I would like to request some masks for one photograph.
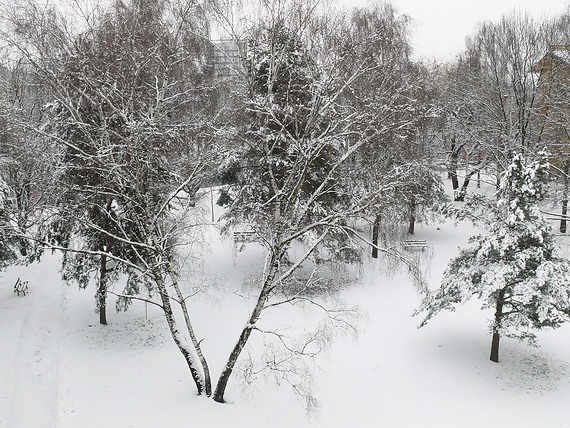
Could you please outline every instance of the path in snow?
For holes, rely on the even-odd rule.
[[[59,379],[60,375],[59,362],[59,347],[63,330],[66,287],[62,287],[58,272],[46,272],[42,269],[31,269],[23,267],[12,267],[0,279],[0,336],[16,346],[3,347],[0,363],[3,368],[0,380],[2,393],[0,403],[0,426],[10,427],[57,427],[58,411]],[[13,291],[13,284],[19,276],[25,281],[29,281],[29,294],[17,296]]]

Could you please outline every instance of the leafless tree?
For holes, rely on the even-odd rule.
[[[466,50],[445,74],[442,107],[445,123],[442,136],[449,159],[449,175],[452,180],[457,200],[463,200],[471,178],[489,166],[495,170],[486,170],[498,178],[515,152],[531,153],[541,149],[542,124],[536,120],[537,96],[537,78],[530,70],[544,53],[552,34],[546,21],[536,21],[528,16],[514,13],[503,17],[496,23],[483,22],[468,40]],[[466,162],[464,184],[459,188],[457,171],[461,161]]]
[[[119,297],[125,301],[144,298],[149,293],[158,295],[158,302],[148,301],[163,310],[173,339],[184,356],[199,393],[210,393],[209,369],[192,326],[173,261],[178,247],[193,225],[190,214],[194,211],[195,195],[210,159],[207,140],[203,132],[209,107],[208,31],[199,6],[191,3],[164,2],[150,3],[134,0],[113,3],[110,8],[87,15],[80,26],[70,24],[70,19],[53,7],[41,6],[33,1],[2,5],[3,15],[9,26],[3,37],[33,70],[36,77],[50,90],[49,119],[41,126],[25,126],[48,144],[56,144],[60,151],[61,190],[55,209],[40,230],[43,234],[38,239],[54,248],[74,252],[76,256],[66,261],[80,263],[67,271],[89,268],[87,260],[94,257],[99,260],[99,310],[103,309],[108,277],[107,260],[113,260],[128,276],[127,287]],[[172,305],[173,301],[178,303],[186,321],[186,335],[179,330]]]
[[[559,230],[562,234],[567,232],[569,190],[570,186],[570,153],[569,149],[570,133],[569,113],[567,100],[570,88],[570,52],[568,24],[569,18],[568,13],[551,20],[549,27],[551,34],[549,48],[543,52],[543,56],[534,65],[531,70],[538,79],[538,89],[536,115],[535,121],[541,126],[541,142],[551,154],[551,170],[556,181],[560,183],[560,199],[561,211],[560,215],[551,214],[560,221]]]
[[[401,120],[393,120],[392,109],[397,110],[399,106],[393,105],[386,109],[382,126],[365,128],[363,124],[371,117],[371,102],[364,110],[346,102],[355,81],[373,77],[376,65],[339,48],[339,25],[343,23],[334,16],[320,14],[317,8],[308,3],[275,2],[264,20],[256,26],[249,41],[244,62],[248,80],[247,124],[229,154],[235,162],[229,175],[232,180],[224,198],[228,205],[226,219],[230,225],[249,224],[267,252],[263,274],[259,279],[258,293],[253,308],[223,369],[214,392],[214,400],[223,402],[227,385],[240,356],[254,331],[263,331],[258,325],[263,311],[286,304],[305,302],[318,305],[318,300],[309,297],[327,290],[326,277],[318,267],[330,262],[339,263],[354,260],[358,252],[356,241],[371,243],[353,227],[356,222],[365,217],[384,195],[392,192],[410,177],[404,162],[385,168],[383,176],[369,182],[367,187],[354,185],[353,176],[346,172],[359,167],[357,154],[401,125]],[[333,316],[339,322],[350,326],[342,316],[353,312],[345,311]],[[397,258],[399,254],[385,248],[378,249]],[[347,61],[352,61],[351,68],[346,67]],[[274,330],[263,333],[275,335]]]

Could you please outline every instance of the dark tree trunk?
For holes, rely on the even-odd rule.
[[[106,308],[107,286],[107,275],[109,271],[107,267],[108,258],[106,254],[102,254],[100,260],[100,275],[99,282],[96,295],[97,302],[96,302],[99,313],[99,322],[103,325],[107,325]],[[102,251],[110,253],[114,244],[114,240],[112,238],[108,238],[107,245],[102,248]]]
[[[467,193],[467,190],[470,183],[471,178],[479,171],[475,170],[470,172],[466,175],[461,188],[457,193],[456,191],[454,199],[456,201],[463,202]]]
[[[504,296],[507,289],[501,289],[498,294],[496,304],[496,310],[494,319],[493,330],[492,342],[491,347],[490,360],[494,362],[499,362],[499,348],[500,336],[499,331],[503,315]]]
[[[452,148],[450,158],[448,175],[451,180],[454,194],[458,191],[459,183],[457,171],[458,167],[458,161],[459,151],[455,149],[456,145],[453,141],[452,144]]]
[[[106,295],[107,289],[106,285],[107,265],[107,257],[104,253],[100,259],[100,275],[98,287],[97,292],[97,306],[99,313],[99,320],[100,324],[107,325],[106,310]]]
[[[248,340],[251,334],[253,327],[248,325],[241,332],[239,340],[232,351],[224,368],[218,380],[213,397],[214,401],[221,403],[225,403],[224,396],[228,382],[240,354]]]
[[[468,186],[470,181],[470,177],[466,177],[461,188],[458,192],[455,193],[455,197],[454,200],[457,201],[462,202],[466,199],[465,198],[467,191]]]
[[[451,178],[452,186],[454,193],[458,191],[459,186],[459,182],[457,173],[457,169],[450,174]]]
[[[410,200],[410,205],[409,210],[410,208],[409,216],[408,235],[413,235],[415,231],[416,211],[416,201],[414,197],[413,196],[411,202]]]
[[[566,218],[567,214],[568,202],[568,198],[569,188],[570,184],[568,175],[570,171],[570,160],[567,160],[564,165],[564,183],[562,203],[562,208],[560,224],[560,233],[567,233],[567,220]]]
[[[382,217],[378,214],[375,218],[373,225],[372,234],[372,258],[378,258],[378,249],[379,233],[381,218]]]
[[[494,362],[499,362],[499,348],[500,336],[497,332],[493,332],[491,349],[490,360]]]
[[[566,199],[562,200],[562,208],[560,224],[560,233],[566,233],[567,231],[567,218],[566,220],[567,213],[568,201],[569,200]]]

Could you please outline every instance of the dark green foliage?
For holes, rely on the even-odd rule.
[[[239,184],[239,193],[231,188],[217,202],[225,205],[233,204],[235,215],[240,205],[247,206],[252,203],[264,206],[268,213],[278,193],[299,192],[296,198],[305,199],[317,191],[324,178],[340,154],[339,148],[335,139],[315,141],[330,119],[325,115],[317,116],[318,103],[322,103],[324,94],[317,88],[319,73],[301,39],[282,24],[270,29],[260,28],[256,34],[257,38],[250,40],[247,45],[245,64],[249,79],[251,97],[247,106],[250,123],[244,131],[247,135],[247,144],[241,146],[221,170],[222,182]],[[331,179],[325,192],[319,192],[318,203],[322,206],[331,206],[338,197],[334,183]],[[256,222],[264,223],[257,215]],[[244,217],[247,213],[241,212],[240,217]]]
[[[540,212],[539,205],[545,194],[547,175],[546,155],[541,154],[539,161],[527,162],[521,154],[516,156],[503,176],[494,202],[479,203],[475,208],[468,202],[469,209],[477,209],[475,213],[486,230],[484,234],[470,238],[471,247],[463,250],[451,261],[444,274],[441,287],[427,295],[420,309],[427,312],[426,322],[441,310],[454,310],[454,306],[464,302],[475,296],[482,300],[484,308],[494,308],[495,312],[491,326],[497,338],[504,335],[533,340],[534,335],[527,330],[531,328],[557,327],[570,319],[570,265],[567,260],[559,256],[556,242],[548,224]],[[492,361],[498,361],[498,351],[495,347]]]
[[[8,211],[4,205],[4,201],[0,193],[0,269],[17,259],[17,254],[16,252],[18,247],[19,241],[15,235],[15,229],[12,218],[11,219]]]

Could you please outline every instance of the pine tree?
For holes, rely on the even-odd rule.
[[[499,341],[501,336],[514,337],[534,342],[535,336],[529,329],[556,328],[570,318],[570,263],[558,255],[558,249],[553,235],[539,208],[539,204],[545,196],[547,177],[546,157],[543,153],[538,161],[528,162],[519,154],[514,159],[502,178],[494,203],[486,202],[479,213],[487,233],[471,238],[472,247],[461,251],[459,255],[451,261],[444,274],[441,287],[428,294],[417,312],[428,312],[422,325],[443,309],[454,310],[454,306],[465,302],[475,295],[483,302],[483,309],[494,308],[495,312],[491,322],[492,342],[490,359],[497,363],[499,359]]]
[[[273,243],[275,231],[281,229],[280,235],[296,234],[291,231],[308,227],[312,232],[321,229],[313,224],[318,223],[320,218],[342,211],[347,191],[343,189],[335,165],[344,155],[342,128],[345,124],[339,114],[334,111],[333,93],[339,90],[324,73],[323,67],[317,66],[314,56],[302,38],[280,21],[269,28],[261,26],[256,37],[249,40],[246,48],[244,63],[248,79],[249,99],[245,100],[247,124],[242,128],[242,137],[220,170],[223,182],[231,185],[223,189],[219,204],[228,206],[223,219],[230,225],[246,223],[255,225],[256,234]],[[347,236],[330,230],[323,239],[323,246],[342,249],[342,254],[334,254],[349,259],[356,257],[349,244],[339,245],[338,240]]]
[[[17,240],[14,234],[14,223],[10,215],[8,201],[6,196],[8,188],[0,176],[0,269],[4,267],[7,264],[15,260],[17,256],[15,246],[16,248]]]

